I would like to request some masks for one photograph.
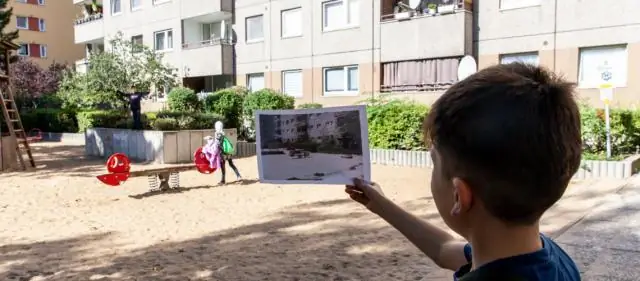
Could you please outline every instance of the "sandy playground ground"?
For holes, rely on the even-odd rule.
[[[247,181],[243,184],[232,184],[216,187],[220,174],[202,175],[194,171],[181,173],[182,193],[148,193],[147,177],[130,179],[121,187],[111,187],[101,184],[94,176],[107,172],[102,161],[83,158],[83,147],[39,142],[33,146],[38,167],[37,171],[0,174],[0,280],[275,280],[428,280],[451,279],[451,272],[439,269],[383,221],[348,199],[341,186],[281,186],[256,183],[257,171],[256,157],[239,159],[236,164]],[[403,168],[373,165],[372,173],[390,198],[423,218],[442,225],[429,194],[429,169]],[[144,169],[144,165],[135,165],[132,169]],[[230,172],[228,181],[235,178]]]

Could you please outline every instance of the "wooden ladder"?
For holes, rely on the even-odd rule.
[[[23,152],[27,153],[31,167],[35,168],[36,166],[28,141],[27,131],[25,132],[15,100],[13,95],[11,82],[9,78],[9,56],[5,52],[4,71],[5,74],[0,74],[0,83],[7,89],[5,90],[0,89],[0,102],[4,119],[9,131],[10,136],[16,140],[16,147],[15,147],[18,159],[22,170],[26,170],[27,168],[24,161]]]

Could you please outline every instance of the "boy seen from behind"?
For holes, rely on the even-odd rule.
[[[353,186],[347,186],[346,191],[352,199],[364,205],[396,228],[440,267],[455,270],[454,280],[465,281],[479,280],[580,281],[579,271],[570,257],[554,242],[540,233],[539,221],[544,212],[560,199],[580,164],[582,146],[579,111],[573,96],[573,85],[565,81],[543,68],[519,63],[488,67],[454,85],[436,101],[424,122],[425,139],[429,144],[434,165],[431,182],[431,192],[438,210],[446,224],[468,242],[459,241],[445,231],[410,214],[385,197],[378,185],[355,179]]]

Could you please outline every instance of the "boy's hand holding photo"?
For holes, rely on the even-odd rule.
[[[447,232],[410,214],[385,197],[378,185],[355,179],[353,185],[345,188],[352,199],[362,204],[393,226],[440,267],[455,270],[454,280],[462,281],[483,280],[489,281],[512,280],[541,281],[579,281],[580,276],[575,263],[555,242],[540,233],[539,220],[546,211],[562,197],[572,177],[580,166],[582,147],[579,110],[573,96],[573,86],[544,68],[520,63],[512,63],[486,68],[452,86],[434,103],[424,122],[424,138],[429,145],[434,167],[431,174],[431,193],[439,213],[447,226],[464,238],[467,242],[459,241]]]

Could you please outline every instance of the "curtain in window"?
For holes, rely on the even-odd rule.
[[[345,24],[346,15],[343,2],[332,2],[324,5],[324,15],[325,27],[330,28],[339,27]]]
[[[329,92],[330,91],[344,91],[345,82],[344,79],[345,79],[344,72],[344,68],[338,68],[334,69],[326,69],[325,72],[325,91]]]
[[[348,90],[351,91],[357,91],[359,88],[359,75],[358,68],[356,67],[351,67],[349,68],[348,69]]]
[[[155,42],[156,50],[161,50],[165,49],[165,43],[164,45],[165,39],[165,34],[164,32],[160,32],[155,34]]]
[[[302,71],[284,71],[283,74],[283,92],[294,97],[298,97],[302,96],[303,86],[303,80]]]
[[[458,81],[457,76],[457,70],[460,58],[448,58],[444,59],[431,59],[411,61],[391,62],[383,64],[383,80],[382,91],[415,91],[438,90],[447,88],[454,83]]]
[[[257,16],[255,17],[247,18],[246,22],[247,26],[247,39],[250,40],[254,40],[263,38],[263,17],[261,16]]]
[[[292,10],[284,11],[282,14],[282,36],[297,36],[302,34],[302,18],[301,9],[294,9]]]
[[[264,75],[262,74],[253,74],[248,76],[248,87],[250,91],[256,91],[260,90],[264,88]]]
[[[502,55],[500,61],[501,64],[507,64],[515,62],[520,62],[537,66],[539,63],[539,57],[536,51],[533,53],[526,53],[512,54]]]
[[[349,0],[348,4],[348,24],[357,24],[359,23],[360,9],[359,10],[360,5],[360,1],[358,0]]]

